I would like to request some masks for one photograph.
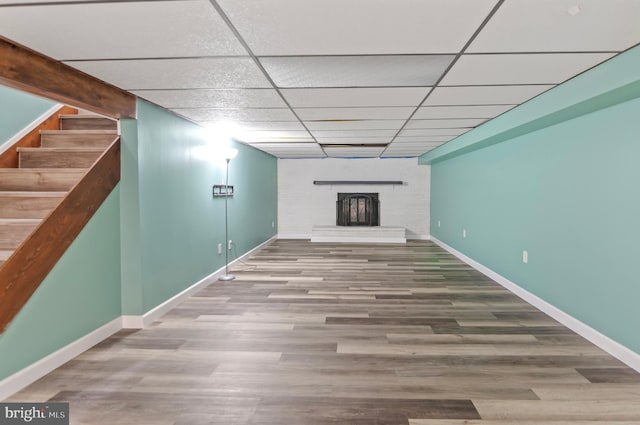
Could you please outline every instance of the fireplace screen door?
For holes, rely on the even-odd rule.
[[[377,193],[338,193],[338,198],[336,206],[336,222],[338,226],[379,226],[379,201]]]

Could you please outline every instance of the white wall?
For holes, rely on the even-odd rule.
[[[380,205],[380,226],[405,226],[408,239],[425,238],[429,233],[430,167],[417,164],[417,158],[370,159],[278,159],[278,237],[283,238],[310,238],[312,227],[316,225],[335,225],[337,192],[366,192],[379,193]],[[404,182],[403,186],[375,185],[338,185],[328,186],[314,185],[313,180],[400,180]]]

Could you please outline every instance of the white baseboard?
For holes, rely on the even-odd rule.
[[[122,318],[118,317],[97,329],[32,364],[27,367],[0,381],[0,400],[4,400],[62,365],[97,344],[106,339],[121,329]]]
[[[26,127],[6,141],[0,145],[0,155],[5,151],[11,147],[17,142],[40,125],[46,120],[58,111],[63,105],[61,104],[56,104],[37,118]]]
[[[6,378],[0,382],[0,401],[16,393],[24,388],[90,348],[108,338],[115,333],[122,329],[140,329],[148,326],[180,302],[208,284],[224,272],[224,266],[160,305],[141,316],[129,315],[119,317],[47,356]],[[277,238],[274,236],[246,253],[229,264],[231,265],[254,253]]]
[[[178,304],[203,288],[219,277],[225,271],[225,267],[222,267],[217,270],[154,308],[141,316],[130,315],[122,316],[122,326],[126,329],[141,329],[150,326],[156,320],[165,314]],[[277,238],[277,235],[260,244],[238,258],[229,263],[230,266],[250,256]]]
[[[277,237],[279,239],[311,239],[311,234],[278,234]]]
[[[410,235],[408,234],[406,238],[408,240],[431,240],[431,236],[429,234],[423,235]]]
[[[544,300],[526,290],[499,274],[474,260],[443,242],[432,236],[431,240],[458,258],[492,279],[528,303],[532,305],[594,344],[599,347],[630,367],[640,372],[640,355],[596,330]]]
[[[145,327],[144,324],[143,316],[139,315],[121,315],[122,325],[122,329],[141,329]]]

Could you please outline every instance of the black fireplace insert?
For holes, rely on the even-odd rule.
[[[378,193],[338,193],[336,208],[336,224],[339,226],[379,226],[379,204]]]

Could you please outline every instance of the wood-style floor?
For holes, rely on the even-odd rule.
[[[304,241],[279,240],[235,268],[236,281],[215,282],[143,331],[122,331],[10,398],[14,401],[70,401],[72,424],[198,425],[209,424],[323,425],[328,424],[387,425],[508,425],[640,425],[640,375],[430,242],[410,242],[405,246],[314,244]]]

